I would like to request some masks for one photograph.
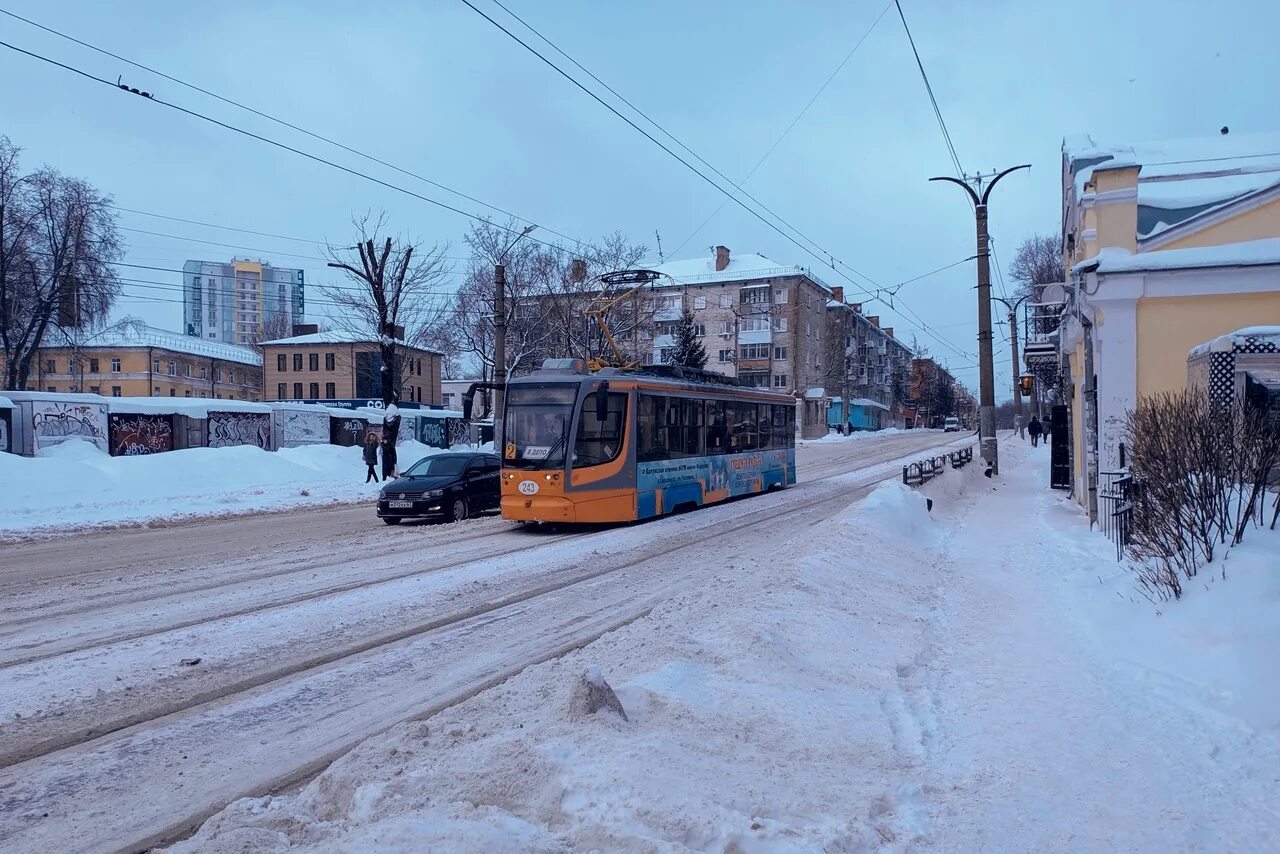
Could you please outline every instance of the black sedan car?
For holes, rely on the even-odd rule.
[[[476,512],[498,508],[500,503],[500,461],[495,454],[483,452],[453,452],[434,455],[422,459],[406,470],[396,480],[385,483],[380,492],[376,514],[388,525],[398,524],[405,519],[438,518],[459,521]]]

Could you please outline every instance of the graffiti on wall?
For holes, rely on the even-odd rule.
[[[331,444],[347,447],[363,444],[365,435],[367,431],[367,422],[361,419],[353,418],[336,417],[331,419]]]
[[[449,448],[445,419],[421,418],[418,421],[418,441],[431,447],[440,448]]]
[[[284,410],[280,413],[282,417],[282,431],[277,444],[284,446],[292,446],[308,444],[321,444],[329,442],[329,415],[324,412],[306,412],[291,410]]]
[[[170,415],[110,414],[110,454],[118,456],[143,455],[170,451],[174,449],[174,437]]]
[[[5,453],[11,451],[10,442],[10,427],[8,410],[0,411],[0,453]]]
[[[269,447],[271,431],[270,424],[270,415],[266,413],[228,412],[216,412],[210,411],[208,417],[208,446],[216,448],[244,445],[253,445],[265,449]]]
[[[108,450],[106,408],[100,405],[81,403],[44,400],[33,402],[33,432],[36,448],[48,447],[72,439],[80,439],[92,443],[104,451]]]
[[[467,423],[460,419],[451,418],[446,420],[450,446],[467,444],[471,444],[471,436]]]

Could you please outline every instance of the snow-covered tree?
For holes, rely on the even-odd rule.
[[[671,364],[700,370],[705,367],[708,357],[699,335],[693,311],[686,305],[682,313],[673,335],[674,340],[669,362]]]

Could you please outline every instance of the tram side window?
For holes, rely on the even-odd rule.
[[[759,404],[756,406],[759,429],[759,449],[766,450],[777,446],[774,443],[770,410],[771,406],[768,404]]]
[[[706,402],[705,427],[706,443],[706,453],[713,455],[725,454],[729,449],[729,431],[727,425],[727,403],[723,401],[711,400]]]
[[[682,449],[685,456],[690,457],[700,456],[704,454],[703,403],[699,400],[683,398],[679,400],[681,412],[681,435],[683,444]]]
[[[795,433],[791,407],[783,405],[772,405],[773,438],[774,448],[789,448],[794,447]]]
[[[726,402],[731,411],[730,424],[730,451],[749,451],[757,449],[757,444],[756,404],[736,402]]]
[[[698,400],[650,395],[641,395],[637,420],[640,438],[637,459],[642,462],[700,456],[703,452],[703,403]]]
[[[608,462],[616,458],[621,450],[626,420],[626,394],[610,392],[607,396],[607,409],[604,420],[598,420],[594,396],[588,396],[583,402],[574,445],[574,467],[582,467],[596,465]]]

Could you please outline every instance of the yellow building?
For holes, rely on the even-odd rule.
[[[118,397],[150,396],[258,401],[262,399],[262,378],[261,357],[249,348],[211,342],[145,325],[129,319],[119,325],[97,333],[77,333],[74,338],[65,337],[38,350],[27,385],[29,390],[47,392],[86,392]]]
[[[1067,139],[1063,148],[1063,244],[1067,301],[1058,340],[1072,420],[1074,495],[1093,511],[1097,484],[1120,467],[1125,417],[1142,396],[1185,389],[1188,351],[1203,342],[1243,327],[1280,323],[1280,134],[1233,135],[1224,133],[1214,137],[1146,144],[1104,146],[1087,137]]]
[[[345,400],[360,399],[381,401],[381,359],[379,343],[370,336],[354,335],[345,331],[317,332],[315,326],[297,326],[294,331],[307,333],[262,343],[266,400]],[[403,401],[427,404],[442,404],[440,352],[406,344],[401,340],[397,345],[397,357],[400,363],[400,396]]]

